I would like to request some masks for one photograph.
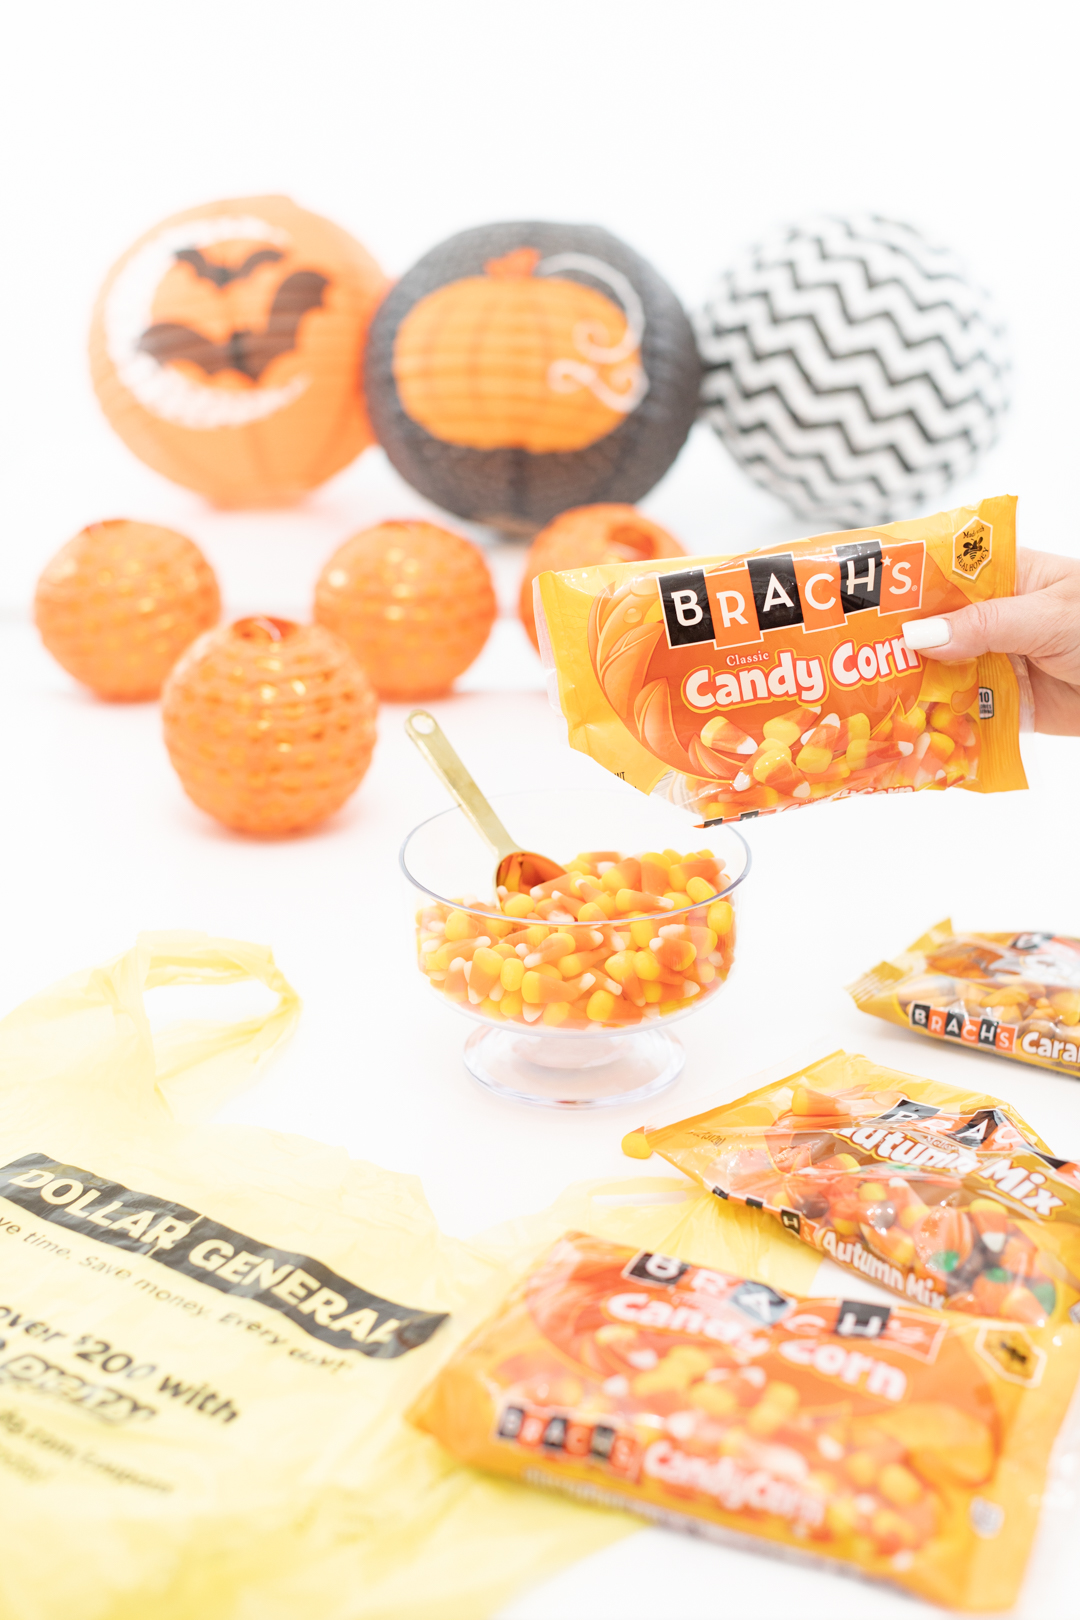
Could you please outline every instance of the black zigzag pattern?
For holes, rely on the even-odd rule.
[[[736,458],[757,482],[782,498],[801,516],[860,526],[889,521],[936,497],[993,443],[1009,401],[1010,367],[1004,333],[989,304],[951,253],[931,245],[909,226],[870,215],[810,220],[776,233],[725,274],[694,322],[703,364],[702,411]]]

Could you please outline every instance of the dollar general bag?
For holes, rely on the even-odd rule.
[[[848,988],[860,1010],[919,1032],[1080,1077],[1080,939],[1044,932],[957,934],[948,918],[923,935],[904,953],[875,967]]]
[[[1019,753],[1020,694],[1013,666],[1001,653],[952,664],[923,659],[903,642],[902,623],[1014,592],[1016,499],[1002,496],[927,518],[803,540],[779,551],[606,565],[539,577],[536,587],[542,649],[555,676],[570,743],[645,792],[660,792],[710,823],[852,795],[960,786],[984,793],[1027,786]]]
[[[998,1099],[887,1069],[859,1055],[836,1052],[781,1080],[686,1120],[643,1132],[649,1147],[725,1201],[769,1213],[793,1234],[843,1267],[920,1305],[1001,1318],[1032,1325],[1080,1323],[1080,1165],[1057,1157],[1013,1108]]]
[[[0,1510],[4,1526],[0,1613],[23,1620],[287,1620],[427,1620],[435,1602],[442,1620],[478,1620],[521,1586],[628,1532],[633,1521],[523,1494],[458,1466],[401,1419],[404,1407],[520,1261],[571,1223],[592,1225],[625,1242],[696,1246],[707,1256],[758,1265],[780,1286],[805,1284],[816,1259],[793,1245],[776,1253],[765,1229],[732,1225],[725,1240],[703,1198],[667,1183],[659,1206],[621,1182],[611,1208],[590,1191],[570,1194],[558,1209],[468,1246],[440,1234],[415,1179],[350,1160],[342,1150],[249,1127],[201,1125],[200,1115],[243,1081],[292,1028],[300,1004],[264,948],[190,934],[144,935],[133,952],[40,994],[0,1023]],[[277,994],[271,1012],[236,1024],[182,1024],[152,1035],[143,991],[172,984],[217,985],[258,979]]]

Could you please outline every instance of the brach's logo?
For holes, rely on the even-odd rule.
[[[636,1479],[640,1471],[641,1448],[634,1434],[618,1428],[607,1422],[535,1407],[523,1401],[511,1400],[501,1411],[496,1428],[496,1437],[527,1449],[595,1462],[626,1478]]]
[[[765,645],[765,634],[800,627],[806,632],[838,630],[853,616],[870,611],[886,616],[915,613],[921,604],[925,549],[922,542],[904,542],[884,549],[877,539],[837,546],[808,557],[791,553],[745,559],[717,570],[689,569],[658,577],[668,644],[673,649],[705,643],[730,654],[726,662],[739,668],[719,673],[707,665],[691,671],[683,680],[682,695],[689,709],[700,711],[788,696],[806,706],[819,705],[830,681],[842,691],[919,669],[920,661],[898,634],[856,645],[855,638],[838,640],[825,661],[819,656],[799,657],[793,649]]]
[[[1039,1030],[1029,1030],[1018,1039],[1016,1026],[988,1018],[974,1019],[957,1010],[915,1002],[909,1007],[909,1020],[912,1025],[934,1036],[957,1040],[969,1045],[987,1047],[1003,1053],[1023,1052],[1026,1056],[1071,1065],[1080,1064],[1080,1043],[1055,1036]]]
[[[908,1010],[911,1025],[937,1036],[960,1040],[970,1045],[985,1046],[1003,1052],[1012,1052],[1015,1046],[1016,1026],[1001,1023],[991,1018],[974,1019],[957,1010],[935,1007],[925,1003],[913,1002]]]
[[[838,545],[810,555],[780,554],[742,559],[718,569],[693,568],[658,576],[669,647],[711,643],[719,650],[760,645],[766,632],[801,626],[808,632],[841,628],[855,614],[873,610],[882,616],[913,613],[921,607],[925,548],[922,542],[885,543],[873,540]]]
[[[313,1257],[268,1246],[173,1201],[133,1189],[39,1153],[30,1153],[0,1169],[0,1197],[55,1225],[78,1231],[100,1242],[141,1255],[226,1294],[257,1303],[287,1317],[305,1333],[337,1347],[380,1358],[396,1357],[424,1343],[445,1319],[445,1313],[427,1313],[383,1299],[341,1277]]]

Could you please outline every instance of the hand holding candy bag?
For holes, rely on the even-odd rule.
[[[960,662],[925,661],[904,639],[904,624],[1012,593],[1015,574],[1015,498],[1000,497],[924,519],[799,541],[783,551],[606,565],[539,577],[541,647],[555,675],[571,743],[644,792],[661,792],[711,822],[795,807],[820,799],[955,786],[986,792],[1027,786],[1019,754],[1020,694],[1008,656],[992,653]]]

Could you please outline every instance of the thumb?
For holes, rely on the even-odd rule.
[[[906,622],[902,627],[905,642],[911,649],[944,661],[970,659],[987,652],[994,652],[1038,656],[1051,639],[1056,617],[1047,592],[1035,592],[1027,595],[993,599],[971,605],[950,614]]]

